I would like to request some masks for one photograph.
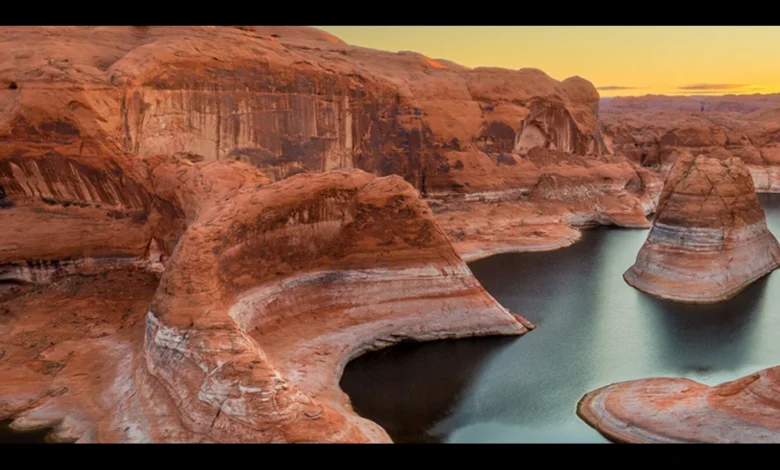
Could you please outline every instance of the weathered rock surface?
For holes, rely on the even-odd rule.
[[[389,437],[379,426],[354,414],[338,383],[344,364],[354,356],[404,340],[425,340],[496,334],[521,335],[534,326],[503,308],[481,287],[451,245],[418,192],[399,176],[379,178],[356,169],[297,176],[272,184],[256,170],[240,162],[186,162],[174,157],[149,160],[149,186],[157,198],[174,208],[169,224],[151,225],[154,240],[175,245],[170,259],[157,259],[166,266],[159,288],[152,274],[123,266],[94,275],[54,279],[50,287],[16,287],[29,295],[11,294],[4,303],[0,366],[0,419],[11,417],[19,430],[54,425],[57,439],[91,442],[177,441],[182,442],[389,442]]]
[[[378,426],[353,414],[337,383],[344,362],[358,353],[406,339],[420,340],[488,334],[524,334],[532,325],[506,311],[480,287],[448,240],[469,259],[500,251],[555,249],[578,239],[577,228],[606,223],[645,228],[660,191],[660,177],[630,159],[611,155],[598,128],[598,93],[589,81],[576,77],[557,82],[539,70],[472,69],[413,53],[389,53],[350,46],[317,29],[273,27],[8,27],[0,33],[0,288],[17,282],[54,283],[8,302],[16,307],[0,334],[11,355],[0,361],[0,417],[14,417],[16,427],[56,424],[59,437],[87,441],[262,441],[372,442],[389,440]],[[135,270],[165,272],[142,327],[137,310],[151,298],[152,278],[131,280]],[[64,296],[59,288],[85,291]],[[93,339],[91,330],[107,334]]]
[[[409,52],[392,53],[351,46],[317,29],[292,27],[9,27],[0,31],[0,169],[0,185],[6,193],[2,205],[24,206],[12,216],[41,226],[48,217],[61,217],[60,204],[81,218],[62,234],[78,246],[77,227],[94,224],[94,244],[103,246],[89,257],[124,264],[144,259],[154,219],[171,209],[153,197],[145,185],[147,168],[138,162],[159,155],[180,155],[194,161],[241,160],[257,166],[273,181],[302,172],[320,172],[335,168],[358,168],[377,175],[401,175],[426,197],[444,200],[436,213],[451,212],[453,221],[468,218],[469,200],[512,201],[520,194],[527,194],[549,172],[572,178],[571,184],[601,185],[602,174],[638,167],[634,162],[610,158],[598,124],[599,95],[591,83],[577,76],[558,82],[537,69],[468,68]],[[13,276],[47,276],[18,271],[22,259],[47,264],[56,261],[32,240],[18,241],[20,249],[0,261]],[[530,232],[525,228],[519,231],[505,230],[499,240],[481,236],[467,241],[478,249],[524,247]],[[528,152],[535,148],[566,154],[578,161],[569,172],[568,164],[539,164]],[[593,210],[577,208],[570,217],[620,223]],[[608,193],[630,206],[635,205],[615,181]],[[625,212],[624,207],[604,207],[596,200],[581,207],[602,207],[602,212]],[[108,212],[127,214],[120,225],[103,220]],[[505,221],[506,226],[522,225],[522,211]],[[554,212],[568,214],[567,201],[554,203]],[[112,232],[129,239],[116,251]],[[555,233],[574,233],[565,223]],[[55,206],[35,209],[45,199]],[[13,217],[1,209],[0,217]]]
[[[723,160],[737,156],[746,163],[752,174],[757,190],[763,192],[780,192],[780,146],[780,115],[777,110],[780,105],[780,95],[750,95],[752,96],[711,97],[703,112],[683,104],[694,98],[697,104],[699,97],[647,97],[615,98],[608,101],[614,105],[602,104],[600,118],[603,127],[605,146],[617,154],[626,156],[630,161],[642,164],[664,176],[678,156],[700,154]]]
[[[612,441],[625,443],[780,443],[780,367],[773,367],[739,379],[712,387],[687,379],[663,378],[652,378],[613,384],[586,394],[578,405],[577,412],[582,419]]]
[[[661,195],[652,228],[633,265],[624,275],[626,282],[636,288],[662,298],[684,302],[707,303],[722,301],[735,295],[749,284],[780,266],[780,245],[767,227],[764,211],[757,198],[751,175],[743,162],[736,157],[723,161],[702,156],[694,157],[685,156],[679,158],[671,170]]]
[[[403,340],[423,340],[494,334],[523,334],[531,324],[505,310],[481,287],[454,250],[414,188],[399,177],[378,178],[356,169],[313,175],[299,175],[257,190],[245,190],[202,211],[179,240],[147,317],[146,354],[148,367],[172,396],[186,427],[221,440],[276,442],[373,442],[390,440],[375,424],[353,415],[338,383],[345,362],[356,355]]]
[[[101,442],[210,442],[211,438],[190,432],[179,422],[177,408],[160,383],[146,371],[143,352],[144,318],[150,301],[159,284],[159,275],[144,269],[126,266],[96,274],[65,277],[48,284],[15,286],[0,294],[0,419],[14,418],[12,428],[22,431],[53,427],[50,437],[58,441]]]
[[[525,159],[528,165],[527,174],[533,175],[533,182],[526,187],[515,189],[512,195],[508,191],[496,193],[476,193],[464,196],[428,200],[442,226],[463,258],[471,260],[501,252],[514,251],[546,251],[568,246],[580,239],[580,229],[599,225],[614,225],[632,228],[649,228],[648,214],[654,212],[663,182],[656,173],[632,164],[622,157],[608,157],[588,158],[540,148],[530,150]]]

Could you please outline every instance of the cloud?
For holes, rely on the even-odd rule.
[[[691,90],[700,91],[712,91],[731,90],[740,89],[750,86],[743,84],[695,84],[691,85],[681,86],[677,88],[680,90],[693,91]]]
[[[598,90],[608,91],[625,90],[631,90],[636,89],[636,87],[626,86],[617,86],[611,85],[613,86],[605,86],[597,87]]]

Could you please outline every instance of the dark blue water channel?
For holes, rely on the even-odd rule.
[[[780,271],[759,280],[730,301],[712,306],[697,306],[661,301],[627,286],[621,275],[634,261],[648,231],[602,228],[585,231],[582,241],[569,248],[550,252],[496,255],[470,264],[471,270],[489,292],[506,307],[532,321],[538,329],[520,338],[486,338],[401,345],[360,357],[347,366],[341,385],[358,413],[383,425],[396,442],[528,443],[607,442],[575,415],[577,401],[588,391],[618,381],[661,376],[684,377],[713,385],[780,363]],[[780,195],[760,195],[771,231],[780,237]]]

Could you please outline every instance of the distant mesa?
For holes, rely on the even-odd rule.
[[[764,211],[757,198],[751,174],[742,160],[734,157],[723,160],[701,156],[681,156],[672,168],[659,200],[657,213],[647,239],[639,252],[635,264],[624,273],[624,280],[635,288],[664,299],[689,303],[712,303],[727,300],[755,281],[780,266],[780,245],[767,226]]]

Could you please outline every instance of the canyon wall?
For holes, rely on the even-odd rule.
[[[181,154],[204,160],[239,159],[253,163],[275,180],[302,171],[316,172],[341,167],[357,167],[380,175],[401,174],[417,188],[427,192],[466,192],[505,186],[502,181],[476,181],[474,173],[489,172],[509,181],[523,176],[511,166],[494,171],[497,160],[514,160],[536,145],[577,154],[601,154],[605,151],[596,119],[599,95],[588,81],[574,76],[560,83],[538,70],[470,69],[445,61],[436,61],[415,53],[391,53],[350,46],[317,29],[272,27],[155,27],[143,28],[120,27],[6,28],[0,37],[4,45],[0,78],[4,84],[4,111],[19,125],[40,131],[43,124],[36,111],[54,115],[49,126],[82,142],[86,133],[118,150],[145,158],[158,154]]]
[[[527,320],[504,309],[484,290],[455,251],[417,191],[399,176],[378,177],[356,169],[297,175],[273,184],[255,169],[241,162],[188,162],[176,157],[158,157],[149,160],[150,188],[177,211],[165,234],[180,232],[170,258],[157,258],[166,267],[159,282],[144,265],[117,266],[108,271],[52,279],[50,286],[21,286],[22,293],[0,293],[3,304],[0,346],[0,419],[13,418],[16,430],[52,426],[55,439],[83,442],[390,442],[389,435],[375,423],[356,416],[338,384],[345,362],[358,355],[399,342],[487,335],[522,335],[534,327]]]
[[[478,225],[486,224],[484,201],[505,215],[501,222],[509,228],[495,240],[441,221],[449,237],[467,237],[455,247],[468,256],[490,248],[535,249],[547,246],[547,239],[527,235],[542,232],[567,234],[558,244],[577,234],[567,220],[621,224],[608,214],[623,213],[637,221],[653,210],[654,193],[634,183],[640,179],[655,188],[659,183],[632,160],[610,154],[598,122],[599,95],[591,83],[577,76],[558,81],[535,69],[471,68],[409,52],[391,53],[352,46],[312,27],[9,27],[0,32],[0,130],[9,146],[0,155],[0,181],[7,203],[25,207],[46,200],[82,205],[100,200],[101,210],[132,212],[138,221],[119,228],[124,236],[137,238],[136,248],[127,253],[92,253],[92,258],[143,259],[158,214],[168,220],[171,207],[152,196],[146,186],[148,160],[158,155],[174,155],[193,161],[239,160],[257,167],[273,182],[296,174],[355,167],[379,176],[400,175],[437,206],[436,214],[453,221],[473,218]],[[593,198],[572,211],[564,200],[553,205],[556,216],[528,224],[537,202],[529,195],[543,177],[560,174],[576,187],[581,181],[622,203],[614,209]],[[34,162],[59,154],[64,168],[81,168],[62,172],[36,168]],[[54,262],[37,248],[20,243],[18,253],[30,251],[20,258]],[[531,155],[535,148],[562,155],[564,163]],[[170,255],[174,233],[154,244]],[[94,181],[84,173],[113,175],[105,181]],[[20,278],[19,261],[3,261]],[[132,199],[119,202],[113,194],[127,194]],[[112,229],[93,230],[93,237]]]
[[[559,82],[536,69],[469,68],[410,52],[390,53],[355,47],[314,28],[260,27],[6,27],[0,31],[0,286],[11,286],[2,319],[0,413],[22,429],[54,424],[59,438],[101,442],[154,441],[373,442],[389,440],[381,428],[354,415],[337,382],[345,362],[359,353],[397,342],[492,334],[524,334],[533,325],[504,309],[483,290],[462,261],[502,251],[553,249],[577,241],[579,228],[602,224],[649,228],[646,214],[654,212],[661,181],[655,171],[610,150],[598,123],[599,96],[591,82],[575,76]]]
[[[148,313],[145,350],[148,369],[163,384],[176,403],[186,428],[219,440],[249,442],[373,442],[390,440],[380,427],[355,415],[337,384],[344,364],[355,355],[404,340],[424,340],[495,334],[524,334],[532,324],[506,311],[480,286],[453,248],[416,191],[399,176],[378,178],[358,170],[337,170],[319,175],[298,175],[260,189],[247,188],[204,209],[183,235],[173,254]]]

